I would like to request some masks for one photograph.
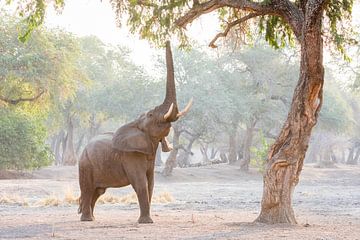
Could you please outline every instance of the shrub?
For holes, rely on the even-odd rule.
[[[43,125],[38,121],[24,114],[3,108],[4,109],[0,109],[0,169],[15,169],[17,170],[37,168],[48,165],[52,162],[52,156],[49,148],[45,143],[46,131]]]
[[[256,168],[257,168],[260,173],[264,173],[267,159],[267,157],[270,145],[266,140],[266,139],[261,132],[260,134],[260,138],[261,144],[259,148],[253,147],[252,146],[251,151],[254,155],[254,158],[251,159],[250,164],[252,166]]]

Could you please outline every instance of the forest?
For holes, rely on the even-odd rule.
[[[359,25],[351,22],[352,1],[312,1],[282,1],[214,1],[110,1],[120,27],[127,24],[131,33],[153,44],[152,68],[138,63],[134,57],[134,50],[123,44],[106,43],[95,35],[81,36],[67,30],[43,25],[47,1],[7,1],[18,7],[14,14],[1,10],[0,20],[0,177],[2,184],[0,196],[0,214],[6,223],[0,230],[0,239],[36,237],[46,240],[49,235],[65,239],[70,236],[77,240],[83,234],[74,227],[54,221],[46,225],[45,215],[55,216],[57,211],[63,222],[73,220],[79,192],[78,181],[78,167],[84,148],[102,134],[114,133],[122,126],[140,117],[163,101],[166,92],[165,79],[170,74],[165,59],[164,42],[172,36],[172,53],[177,104],[184,107],[191,98],[193,103],[189,112],[172,123],[168,139],[172,146],[171,152],[162,152],[161,143],[157,148],[155,158],[155,224],[165,223],[158,232],[148,227],[123,235],[124,239],[146,236],[159,240],[161,231],[167,238],[232,239],[256,239],[266,235],[275,240],[284,233],[285,239],[355,239],[360,236],[358,231],[360,211],[356,192],[360,167],[360,102]],[[131,188],[119,191],[112,190],[98,200],[100,220],[103,228],[116,228],[112,223],[117,217],[113,204],[119,204],[128,222],[134,218],[134,205],[141,196],[131,195]],[[183,29],[201,15],[216,11],[223,30],[210,41],[209,48],[189,38]],[[38,230],[25,220],[22,230],[16,230],[10,208],[29,216],[45,206],[49,207],[36,217],[46,230]],[[307,222],[296,229],[276,225],[278,232],[272,232],[272,225],[249,225],[254,219],[256,224],[299,223]],[[340,227],[349,233],[349,238],[344,237],[339,229],[332,228],[337,221],[353,223]],[[62,0],[49,3],[60,9],[67,6]],[[205,220],[211,217],[220,222],[207,225]],[[115,229],[109,231],[109,239],[116,238]],[[130,230],[139,226],[123,223]],[[184,228],[173,229],[184,220]],[[302,17],[291,19],[298,10]],[[323,203],[316,191],[323,191]],[[344,25],[353,24],[351,31]],[[358,13],[352,13],[352,18],[358,18]],[[282,9],[286,5],[291,14]],[[256,232],[265,229],[264,235]],[[94,234],[104,234],[101,229]],[[129,199],[121,198],[125,194]]]

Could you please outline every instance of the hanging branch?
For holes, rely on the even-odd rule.
[[[233,27],[242,23],[250,19],[258,16],[262,16],[264,14],[258,13],[251,13],[246,16],[229,23],[224,31],[225,32],[219,33],[214,37],[214,39],[209,43],[209,47],[213,48],[217,48],[217,45],[215,45],[215,41],[216,42],[218,38],[222,37],[226,37],[228,33]]]
[[[14,105],[15,105],[21,102],[29,101],[31,101],[29,102],[34,101],[41,97],[45,92],[45,90],[41,90],[38,94],[32,97],[26,98],[21,98],[21,97],[17,99],[11,99],[1,96],[0,95],[0,100],[9,104]]]

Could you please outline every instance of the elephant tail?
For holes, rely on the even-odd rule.
[[[78,214],[81,214],[82,212],[82,204],[81,195],[78,199],[79,208],[78,209]]]

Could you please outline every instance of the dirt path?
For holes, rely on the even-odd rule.
[[[155,197],[165,193],[174,199],[167,202],[156,201],[152,207],[152,216],[155,223],[150,225],[140,225],[135,223],[138,216],[138,206],[130,201],[126,203],[106,204],[97,204],[95,211],[96,222],[80,222],[76,204],[64,203],[64,198],[78,195],[76,175],[76,169],[72,168],[55,169],[51,168],[36,172],[38,179],[0,180],[0,196],[14,199],[13,203],[0,203],[0,239],[319,239],[360,239],[360,167],[341,166],[335,169],[317,169],[307,165],[304,169],[300,183],[295,192],[293,203],[299,225],[295,226],[252,224],[259,212],[262,189],[262,180],[260,175],[255,173],[244,174],[226,165],[205,168],[177,169],[173,177],[167,180],[157,175],[155,187]],[[132,193],[131,187],[122,189],[112,189],[107,192],[107,196],[127,196]],[[44,201],[52,198],[60,200],[59,206],[46,205]]]

